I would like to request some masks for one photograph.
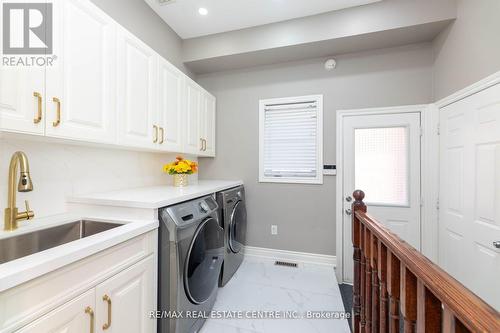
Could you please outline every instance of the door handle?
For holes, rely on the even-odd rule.
[[[160,139],[159,144],[163,144],[164,142],[164,129],[163,127],[159,127],[160,135]]]
[[[345,209],[346,216],[347,215],[352,215],[352,210],[350,209]]]
[[[158,127],[157,125],[153,125],[154,133],[153,143],[157,143],[158,141]]]
[[[112,303],[111,299],[108,295],[104,295],[102,299],[103,301],[107,302],[108,308],[108,310],[107,323],[106,323],[102,326],[103,330],[106,330],[110,328],[111,327],[112,319]]]
[[[42,96],[39,92],[35,92],[34,91],[33,96],[37,98],[38,102],[37,107],[37,114],[33,121],[34,121],[35,124],[38,124],[42,119]]]
[[[345,198],[346,202],[351,202],[352,201],[352,197],[350,196],[346,196]]]
[[[53,123],[53,127],[57,127],[60,124],[61,120],[61,104],[60,99],[56,98],[58,97],[53,97],[53,102],[55,102],[57,106],[56,113],[56,119]]]
[[[85,313],[89,315],[90,317],[90,333],[94,333],[95,317],[95,315],[93,309],[89,306],[85,309]]]
[[[203,151],[204,146],[204,142],[203,138],[200,138],[200,140],[201,146],[200,151]]]
[[[493,244],[494,247],[500,249],[500,241],[494,241]]]
[[[203,151],[206,151],[207,147],[207,142],[204,138],[203,140]]]

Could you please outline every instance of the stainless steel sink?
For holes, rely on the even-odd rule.
[[[29,233],[4,239],[0,239],[0,264],[1,264],[64,244],[90,236],[121,226],[123,224],[105,222],[101,222],[86,220],[82,220],[58,226],[36,231]]]

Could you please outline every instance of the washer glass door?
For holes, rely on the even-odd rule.
[[[247,220],[246,209],[244,204],[240,199],[235,205],[231,214],[230,222],[229,227],[229,247],[233,253],[239,253],[242,249],[245,243],[246,233],[246,228]]]
[[[218,281],[224,255],[223,230],[216,219],[210,217],[203,221],[198,228],[195,233],[188,252],[184,268],[184,284],[186,293],[191,302],[196,304],[200,304],[208,300],[212,293],[218,286]]]

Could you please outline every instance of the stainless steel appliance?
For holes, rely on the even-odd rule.
[[[158,333],[188,333],[197,332],[206,320],[199,313],[209,314],[215,301],[219,278],[224,256],[224,235],[218,219],[218,206],[214,198],[208,196],[169,207],[160,210],[159,245],[159,309],[162,317],[158,321]],[[197,314],[189,317],[188,313]]]
[[[243,185],[238,187],[219,192],[217,194],[217,201],[221,210],[221,225],[224,229],[224,240],[225,246],[224,261],[220,278],[219,286],[224,286],[231,278],[240,266],[244,256],[244,247],[246,243],[247,215],[245,201],[245,193]]]

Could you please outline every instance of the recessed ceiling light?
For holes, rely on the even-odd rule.
[[[201,9],[200,7],[198,11],[199,13],[199,14],[204,16],[208,14],[208,10],[205,8],[201,7]]]

